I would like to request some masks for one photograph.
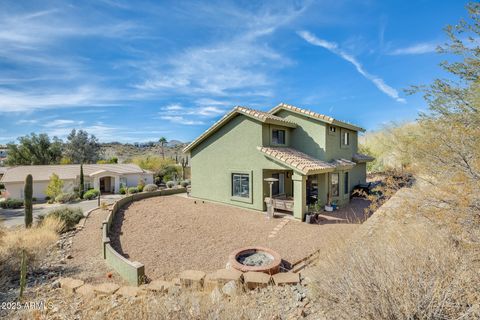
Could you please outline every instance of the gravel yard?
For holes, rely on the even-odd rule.
[[[284,219],[266,219],[263,213],[231,206],[198,200],[175,195],[151,198],[132,203],[118,213],[112,227],[112,244],[118,251],[131,260],[141,262],[145,265],[146,275],[153,279],[176,277],[180,271],[187,269],[196,269],[208,272],[225,267],[229,254],[237,248],[254,245],[268,247],[278,252],[285,261],[293,262],[319,249],[324,248],[333,241],[348,237],[359,226],[358,224],[336,223],[320,225],[311,225],[291,220],[281,228],[277,228]]]

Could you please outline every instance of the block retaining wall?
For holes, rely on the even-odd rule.
[[[153,197],[170,195],[187,192],[185,188],[176,188],[174,189],[167,189],[150,192],[143,192],[127,196],[115,202],[109,214],[103,223],[102,228],[102,245],[103,257],[109,266],[113,268],[125,280],[131,285],[138,286],[145,282],[145,269],[142,263],[135,261],[133,262],[127,259],[117,252],[111,245],[109,235],[112,222],[117,212],[124,206],[135,201]]]

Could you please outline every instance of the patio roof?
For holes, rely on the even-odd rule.
[[[225,124],[236,116],[241,114],[264,123],[274,124],[288,127],[293,128],[298,127],[295,123],[274,115],[270,113],[256,110],[245,107],[240,106],[236,106],[228,113],[215,123],[196,139],[183,149],[184,154],[189,151],[199,144],[205,139],[211,135],[219,129]]]
[[[319,173],[327,172],[331,172],[335,170],[335,165],[316,159],[304,153],[292,148],[286,147],[257,147],[258,150],[265,154],[269,158],[286,166],[305,175],[309,175]]]
[[[365,129],[350,123],[343,121],[337,120],[329,116],[324,115],[316,112],[305,109],[300,108],[290,105],[283,103],[281,103],[269,111],[269,113],[274,114],[283,109],[317,120],[331,124],[348,129],[356,131],[365,132]]]
[[[361,163],[374,161],[376,159],[373,157],[368,155],[357,153],[353,155],[353,161],[357,163]]]
[[[337,159],[333,161],[330,163],[334,165],[338,169],[349,169],[353,168],[356,164],[355,162],[345,159]]]

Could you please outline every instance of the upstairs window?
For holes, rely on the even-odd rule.
[[[332,126],[330,126],[329,129],[330,133],[335,133],[336,131],[336,127]]]
[[[342,142],[344,146],[346,146],[350,145],[350,133],[348,132],[344,132],[343,135],[343,140]]]
[[[285,130],[278,130],[274,129],[276,130],[272,130],[272,144],[285,144]]]

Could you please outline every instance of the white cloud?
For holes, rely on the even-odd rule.
[[[203,121],[193,120],[186,119],[185,117],[181,116],[174,116],[167,115],[163,116],[160,116],[160,119],[167,120],[171,122],[176,124],[189,125],[201,125],[205,123]]]
[[[172,111],[183,110],[183,107],[181,105],[177,104],[173,104],[171,105],[166,106],[162,109],[169,111]]]
[[[56,127],[65,127],[69,126],[70,127],[75,126],[79,126],[83,125],[84,121],[78,121],[67,119],[56,119],[43,124],[42,126],[47,128]]]
[[[420,43],[410,46],[403,48],[398,48],[394,50],[389,53],[391,55],[416,55],[430,53],[435,52],[438,45],[439,44],[428,42],[424,43]]]
[[[309,43],[313,45],[322,47],[326,49],[339,56],[345,60],[351,63],[361,75],[373,83],[378,89],[397,101],[398,102],[405,103],[405,99],[401,98],[397,90],[390,86],[385,83],[383,79],[375,75],[370,74],[356,58],[342,50],[336,43],[327,41],[319,38],[307,31],[299,31],[298,34],[302,38]]]
[[[38,122],[37,120],[31,119],[23,119],[19,120],[15,123],[18,124],[34,124]]]

